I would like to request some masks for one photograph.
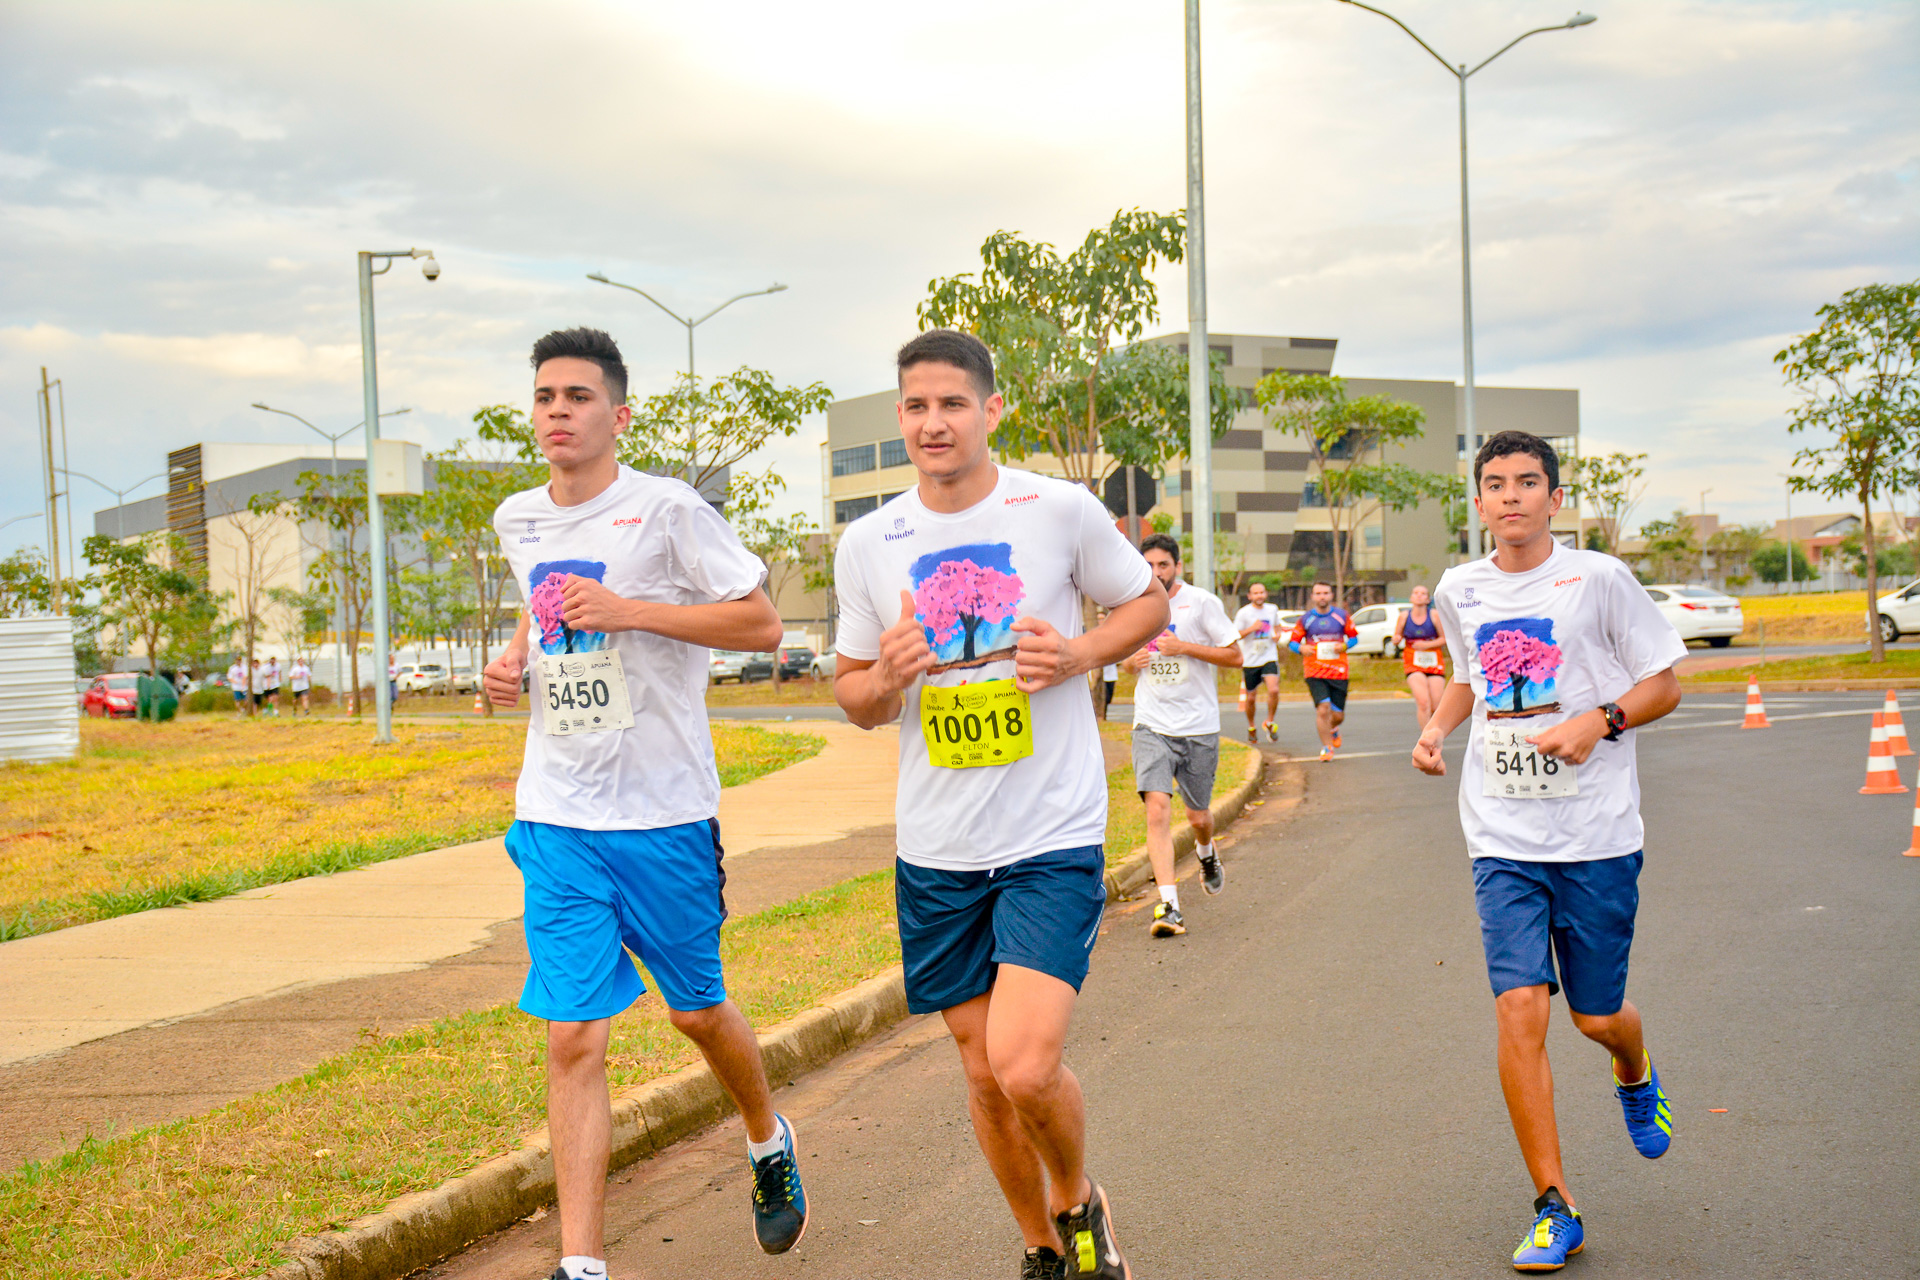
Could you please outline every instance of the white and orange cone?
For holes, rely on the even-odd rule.
[[[1755,678],[1749,682],[1745,718],[1741,727],[1745,729],[1757,729],[1770,727],[1756,678]]]
[[[1909,848],[1903,852],[1904,856],[1916,858],[1920,858],[1920,793],[1917,793],[1913,822],[1913,832]]]
[[[1882,714],[1889,744],[1890,754],[1897,757],[1915,754],[1908,742],[1901,716],[1897,698],[1893,690],[1889,689],[1886,693],[1885,707]]]
[[[476,689],[475,700],[473,708],[474,714],[479,715],[484,714],[483,693],[478,689]]]
[[[1858,793],[1865,795],[1880,794],[1904,794],[1909,790],[1901,781],[1898,771],[1888,747],[1882,712],[1876,711],[1873,715],[1865,784]]]

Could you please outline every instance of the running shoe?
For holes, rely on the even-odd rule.
[[[1555,1271],[1565,1267],[1568,1258],[1584,1248],[1584,1230],[1579,1214],[1564,1202],[1557,1187],[1550,1187],[1534,1202],[1535,1220],[1512,1257],[1512,1265],[1517,1270],[1527,1272]]]
[[[1271,720],[1264,722],[1264,729],[1270,743],[1277,742],[1277,736],[1274,722]]]
[[[1065,1280],[1068,1274],[1065,1259],[1052,1249],[1044,1246],[1037,1246],[1026,1249],[1019,1280]]]
[[[1257,745],[1258,739],[1256,729],[1250,725],[1247,731],[1249,742]]]
[[[1199,857],[1199,865],[1202,872],[1202,886],[1209,895],[1218,894],[1224,886],[1224,873],[1218,852]]]
[[[760,1247],[768,1254],[781,1254],[797,1245],[804,1234],[808,1220],[807,1202],[798,1170],[795,1134],[786,1117],[777,1115],[783,1138],[783,1150],[750,1162],[754,1182],[752,1194],[755,1230]]]
[[[1628,1132],[1635,1148],[1644,1158],[1657,1159],[1668,1150],[1672,1137],[1672,1116],[1669,1102],[1661,1086],[1657,1070],[1652,1067],[1649,1055],[1646,1062],[1647,1078],[1638,1084],[1627,1086],[1619,1083],[1616,1070],[1614,1075],[1615,1093],[1621,1104]]]
[[[1319,753],[1319,761],[1322,763],[1328,763],[1332,761],[1333,757],[1333,749],[1324,746]]]
[[[1105,1191],[1094,1183],[1090,1201],[1057,1215],[1055,1221],[1065,1249],[1064,1276],[1069,1277],[1093,1277],[1097,1280],[1131,1280],[1131,1271],[1119,1250],[1110,1222],[1110,1211]]]
[[[1155,906],[1150,927],[1150,935],[1154,937],[1168,937],[1180,935],[1186,932],[1181,913],[1170,903],[1163,900]]]
[[[1337,750],[1342,746],[1342,731],[1338,728],[1334,728],[1331,733],[1332,741],[1332,747]]]

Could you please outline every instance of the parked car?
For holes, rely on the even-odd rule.
[[[742,682],[772,679],[773,669],[773,653],[749,653],[743,655]]]
[[[438,663],[425,662],[399,663],[396,681],[399,692],[445,692],[448,687],[448,673],[446,668]]]
[[[728,680],[745,683],[744,671],[746,663],[746,655],[736,652],[715,649],[710,652],[709,680],[713,684],[718,684]]]
[[[1393,637],[1399,617],[1408,607],[1404,602],[1364,606],[1350,616],[1359,637],[1352,651],[1387,658],[1398,657],[1402,646],[1395,645]]]
[[[780,673],[783,680],[807,676],[816,660],[816,655],[809,646],[784,646],[779,650],[780,662]]]
[[[1877,620],[1884,642],[1892,642],[1904,635],[1920,632],[1920,580],[1899,591],[1879,598],[1876,602]]]
[[[816,656],[810,664],[809,673],[814,680],[832,680],[835,674],[837,662],[837,651],[830,649],[824,653]]]
[[[75,679],[77,705],[84,711],[86,707],[86,697],[94,682],[94,677],[81,677]]]
[[[1738,600],[1705,586],[1690,584],[1653,584],[1645,588],[1662,614],[1670,620],[1683,641],[1704,640],[1713,647],[1726,647],[1744,628],[1743,614]]]
[[[479,688],[477,674],[470,665],[458,664],[452,667],[450,674],[450,686],[453,694],[475,693]]]
[[[131,718],[137,714],[137,688],[139,676],[133,673],[114,673],[94,678],[83,698],[82,705],[85,715],[108,718],[121,717]]]

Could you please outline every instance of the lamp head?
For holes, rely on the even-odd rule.
[[[1576,13],[1564,26],[1571,28],[1587,25],[1597,21],[1597,16],[1583,13]]]
[[[606,283],[613,283],[601,272],[597,272],[588,273],[586,278],[597,282]]]
[[[788,290],[789,286],[783,283],[774,283],[766,292],[770,294]]]
[[[253,402],[251,407],[258,409],[271,411],[270,407],[261,402]]]
[[[441,268],[429,250],[423,261],[421,267],[423,275],[429,282],[437,280],[441,272]]]

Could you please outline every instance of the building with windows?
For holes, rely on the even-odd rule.
[[[1335,526],[1308,442],[1271,426],[1252,398],[1259,379],[1274,371],[1332,373],[1338,339],[1219,334],[1209,336],[1210,349],[1225,359],[1225,381],[1241,402],[1229,430],[1213,444],[1216,559],[1226,585],[1258,578],[1297,580],[1332,571]],[[828,440],[822,447],[824,527],[834,533],[916,482],[898,431],[893,389],[834,402],[828,409]],[[1363,504],[1339,523],[1351,531],[1347,575],[1359,599],[1403,598],[1415,581],[1430,581],[1463,555],[1464,535],[1451,524],[1445,504],[1434,499],[1398,513]],[[1423,437],[1356,460],[1362,463],[1394,461],[1425,471],[1466,476],[1472,464],[1461,424],[1464,391],[1457,383],[1430,380],[1351,378],[1346,383],[1350,396],[1384,395],[1419,406],[1426,418]],[[1482,437],[1504,429],[1525,429],[1553,441],[1564,463],[1578,454],[1579,402],[1577,390],[1480,386],[1476,390],[1477,425]],[[1192,478],[1182,458],[1159,477],[1157,501],[1150,514],[1164,513],[1188,531],[1193,519],[1185,505]],[[1555,533],[1571,545],[1581,527],[1576,504],[1570,499],[1554,524]],[[1043,473],[1060,474],[1052,458],[1021,459],[1016,465]],[[1186,350],[1186,335],[1172,334],[1148,340]]]

